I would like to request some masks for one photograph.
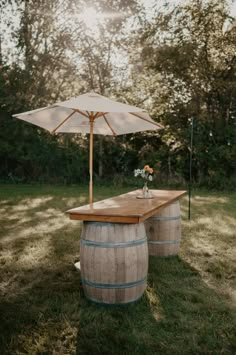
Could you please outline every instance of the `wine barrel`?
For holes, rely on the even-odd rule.
[[[83,222],[80,244],[81,280],[86,297],[91,300],[99,303],[108,304],[124,304],[131,303],[138,300],[142,295],[146,288],[146,282],[148,267],[148,249],[145,228],[143,223],[137,224],[108,223],[102,222]]]
[[[180,244],[181,236],[181,217],[179,201],[178,201],[164,208],[159,212],[145,221],[146,235],[147,233],[149,255],[163,257],[173,256],[178,254]]]

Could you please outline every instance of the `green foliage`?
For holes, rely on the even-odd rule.
[[[60,135],[56,136],[51,135],[42,129],[9,117],[0,117],[0,159],[2,163],[0,167],[0,176],[1,180],[9,180],[13,182],[28,182],[32,181],[66,183],[64,184],[87,181],[87,159],[84,158],[87,154],[87,143],[79,136],[74,138],[74,142],[65,138]]]
[[[154,20],[145,28],[140,46],[142,50],[142,80],[137,81],[136,94],[139,90],[141,96],[144,91],[147,98],[147,107],[155,117],[159,117],[165,126],[162,136],[162,143],[166,148],[166,154],[164,154],[166,161],[172,157],[177,162],[169,172],[169,177],[173,169],[177,174],[180,169],[181,175],[186,178],[187,166],[187,158],[190,133],[189,118],[194,117],[194,174],[194,178],[197,183],[202,183],[204,179],[209,181],[217,176],[219,181],[221,176],[223,185],[231,177],[235,176],[236,166],[235,167],[236,155],[235,147],[236,139],[236,123],[235,119],[236,85],[235,75],[236,69],[235,54],[235,20],[228,15],[228,10],[225,2],[211,1],[191,1],[182,6],[178,5],[174,10],[159,12]]]
[[[195,184],[216,188],[236,186],[236,63],[235,59],[236,45],[236,34],[235,19],[230,17],[226,3],[213,0],[203,1],[195,0],[171,9],[167,6],[157,11],[153,19],[145,18],[140,5],[135,1],[98,1],[92,2],[68,0],[64,1],[23,1],[4,1],[0,9],[14,48],[0,48],[0,126],[1,130],[0,155],[1,159],[0,176],[1,180],[22,181],[49,181],[70,183],[88,179],[88,137],[70,135],[52,136],[38,128],[11,119],[11,115],[47,105],[79,94],[86,91],[94,90],[104,95],[116,97],[120,101],[145,108],[153,118],[162,123],[165,128],[157,133],[149,132],[113,138],[95,136],[94,149],[94,174],[97,182],[113,179],[126,184],[135,168],[147,164],[154,166],[156,183],[185,184],[189,177],[189,166],[190,118],[194,116],[193,147],[193,178]],[[108,15],[94,30],[79,17],[74,15],[83,11],[86,6],[93,6],[98,13],[115,14],[115,18]],[[135,16],[139,31],[127,31],[128,16],[120,16],[125,12],[130,16]],[[19,18],[19,26],[14,25],[13,17],[6,18],[12,8]],[[129,64],[119,64],[115,58],[129,55]]]

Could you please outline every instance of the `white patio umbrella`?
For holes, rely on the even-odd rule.
[[[149,130],[156,130],[163,127],[151,119],[146,111],[140,108],[117,102],[92,92],[93,93],[87,93],[63,102],[56,103],[50,106],[22,113],[13,115],[15,117],[31,123],[38,126],[46,129],[52,133],[90,133],[90,148],[89,171],[90,176],[89,193],[89,204],[93,201],[93,134],[109,135],[113,136]]]

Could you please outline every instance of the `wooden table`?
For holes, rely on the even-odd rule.
[[[147,236],[150,244],[149,250],[150,254],[155,255],[157,247],[162,249],[164,241],[160,240],[159,230],[167,231],[171,239],[164,248],[175,247],[179,239],[179,230],[174,223],[180,224],[180,211],[175,215],[179,208],[178,199],[187,192],[184,191],[151,190],[153,198],[147,199],[136,198],[142,195],[141,189],[79,207],[68,210],[69,217],[73,220],[82,220],[83,224],[80,245],[81,278],[86,296],[93,301],[100,303],[113,304],[125,304],[133,302],[140,298],[145,290],[148,267],[148,251]]]
[[[186,191],[151,190],[153,197],[152,199],[138,199],[136,197],[142,194],[141,190],[137,190],[131,192],[110,198],[80,207],[68,210],[67,212],[72,220],[95,221],[101,222],[124,223],[131,223],[135,224],[143,222],[148,218],[156,214],[161,209],[173,203],[186,193]]]

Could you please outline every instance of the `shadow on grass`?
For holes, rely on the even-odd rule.
[[[80,275],[74,268],[71,258],[71,247],[65,247],[63,258],[59,258],[62,246],[59,238],[52,241],[53,250],[51,252],[52,264],[45,260],[46,266],[41,265],[37,268],[23,268],[24,276],[20,277],[18,288],[19,292],[15,294],[10,294],[0,297],[0,354],[142,354],[233,354],[236,349],[235,329],[236,325],[236,312],[229,304],[203,282],[198,272],[187,263],[178,257],[163,259],[151,257],[149,264],[148,287],[142,299],[134,305],[119,307],[104,307],[93,304],[85,299],[80,281]]]
[[[236,313],[219,295],[204,284],[198,272],[178,257],[165,259],[151,257],[149,266],[148,287],[141,301],[134,305],[119,307],[104,307],[91,304],[87,302],[81,310],[80,319],[80,326],[77,338],[77,354],[189,354],[231,354],[236,348],[236,341],[234,334],[236,323],[235,317]]]
[[[61,212],[68,208],[78,205],[79,196],[85,196],[74,189],[51,194],[49,189],[43,192],[42,204],[36,195],[31,196],[28,205],[24,193],[14,204],[11,200],[3,203],[2,208],[7,208],[7,215],[11,216],[11,212],[20,213],[15,221],[8,219],[6,231],[1,232],[3,242],[0,258],[1,277],[0,290],[0,355],[40,354],[54,354],[153,354],[234,354],[236,350],[236,341],[235,337],[236,319],[235,311],[228,301],[217,289],[209,288],[198,271],[193,266],[195,260],[199,263],[200,256],[213,261],[210,273],[214,275],[216,262],[210,248],[216,247],[217,233],[218,228],[212,219],[217,208],[220,216],[227,210],[229,228],[220,241],[221,251],[223,241],[227,246],[232,237],[233,223],[230,219],[234,212],[227,204],[231,200],[193,200],[193,221],[183,221],[183,242],[180,250],[185,259],[176,257],[167,259],[151,258],[149,264],[148,287],[143,297],[137,304],[115,308],[98,307],[85,299],[80,281],[80,276],[72,264],[79,257],[79,237],[81,224],[77,221],[71,221]],[[186,200],[183,200],[183,211],[185,216]],[[210,226],[202,218],[209,218]],[[53,196],[50,200],[46,200],[47,196]],[[22,223],[22,217],[27,220]],[[23,204],[27,204],[26,211]],[[223,274],[229,273],[223,270]]]
[[[25,197],[19,199],[13,204],[3,205],[6,210],[6,216],[1,215],[1,222],[6,228],[0,228],[0,333],[0,354],[60,354],[73,353],[74,341],[77,328],[81,303],[81,287],[78,273],[74,269],[73,261],[79,256],[79,244],[80,222],[74,223],[62,212],[68,199],[63,200],[52,196],[48,200],[31,197],[27,204]],[[17,216],[16,220],[11,220],[12,212]],[[22,223],[23,218],[27,219]]]
[[[25,270],[25,274],[30,273],[35,277],[35,281],[31,283],[27,289],[24,288],[25,283],[22,279],[24,291],[17,294],[17,296],[11,295],[0,298],[0,312],[1,316],[0,329],[0,354],[62,354],[73,353],[74,341],[75,335],[79,321],[79,316],[81,305],[81,287],[78,273],[74,270],[74,266],[65,263],[64,265],[58,265],[53,268],[41,268],[35,272],[32,270]]]

